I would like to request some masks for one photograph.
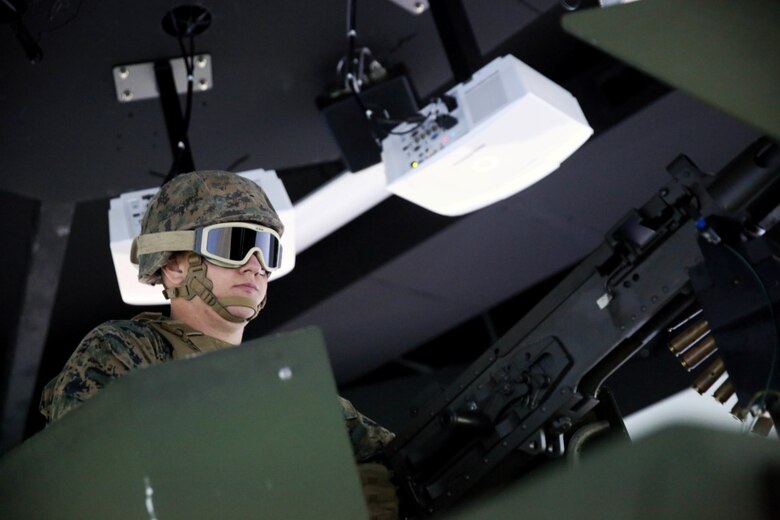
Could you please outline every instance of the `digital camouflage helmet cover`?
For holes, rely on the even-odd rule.
[[[169,238],[174,234],[168,232],[193,230],[210,225],[231,222],[241,222],[257,224],[272,229],[281,237],[284,227],[266,194],[256,182],[231,172],[215,170],[209,170],[180,174],[164,184],[150,200],[141,223],[141,234],[134,240],[130,259],[139,266],[138,278],[141,283],[154,285],[162,281],[160,270],[170,259],[173,253],[184,251],[195,251],[194,242],[185,244]],[[227,319],[238,321],[234,315],[220,311],[221,304],[212,305],[209,300],[217,300],[210,291],[212,283],[205,276],[206,264],[203,264],[203,276],[193,282],[189,277],[182,291],[164,291],[167,298],[182,296],[188,299],[198,295]],[[202,259],[193,253],[190,262],[192,268],[202,263]],[[243,305],[243,303],[230,301],[225,305]]]

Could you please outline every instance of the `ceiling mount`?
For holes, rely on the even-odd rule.
[[[202,6],[192,5],[182,5],[172,9],[166,13],[162,20],[162,26],[164,31],[168,34],[177,38],[193,37],[206,31],[209,27],[211,22],[212,16],[210,12]]]

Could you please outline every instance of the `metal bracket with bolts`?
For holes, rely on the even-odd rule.
[[[159,97],[154,68],[155,62],[148,62],[126,65],[120,65],[113,68],[113,75],[117,98],[120,103],[124,103]],[[197,54],[194,59],[193,82],[193,93],[203,92],[213,88],[211,55],[207,54]],[[187,75],[184,58],[178,58],[170,60],[177,92],[184,95],[187,91]]]

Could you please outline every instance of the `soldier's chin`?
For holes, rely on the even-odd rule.
[[[227,306],[228,311],[232,314],[239,317],[247,319],[252,317],[255,313],[251,308],[243,306]]]

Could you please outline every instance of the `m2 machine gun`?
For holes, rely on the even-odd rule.
[[[778,326],[780,291],[780,247],[773,231],[780,194],[780,146],[764,136],[753,143],[715,175],[701,171],[683,154],[668,165],[671,180],[640,208],[632,210],[607,233],[606,239],[536,306],[444,390],[421,407],[411,410],[412,419],[385,451],[395,474],[407,514],[423,517],[434,515],[497,483],[517,479],[544,463],[574,450],[578,433],[604,418],[597,413],[608,397],[601,394],[602,383],[661,331],[688,318],[692,324],[669,345],[689,371],[711,358],[716,360],[693,384],[703,393],[728,369],[728,378],[716,394],[721,403],[736,394],[738,402],[732,412],[744,419],[749,412],[780,423],[778,352],[780,345]]]

